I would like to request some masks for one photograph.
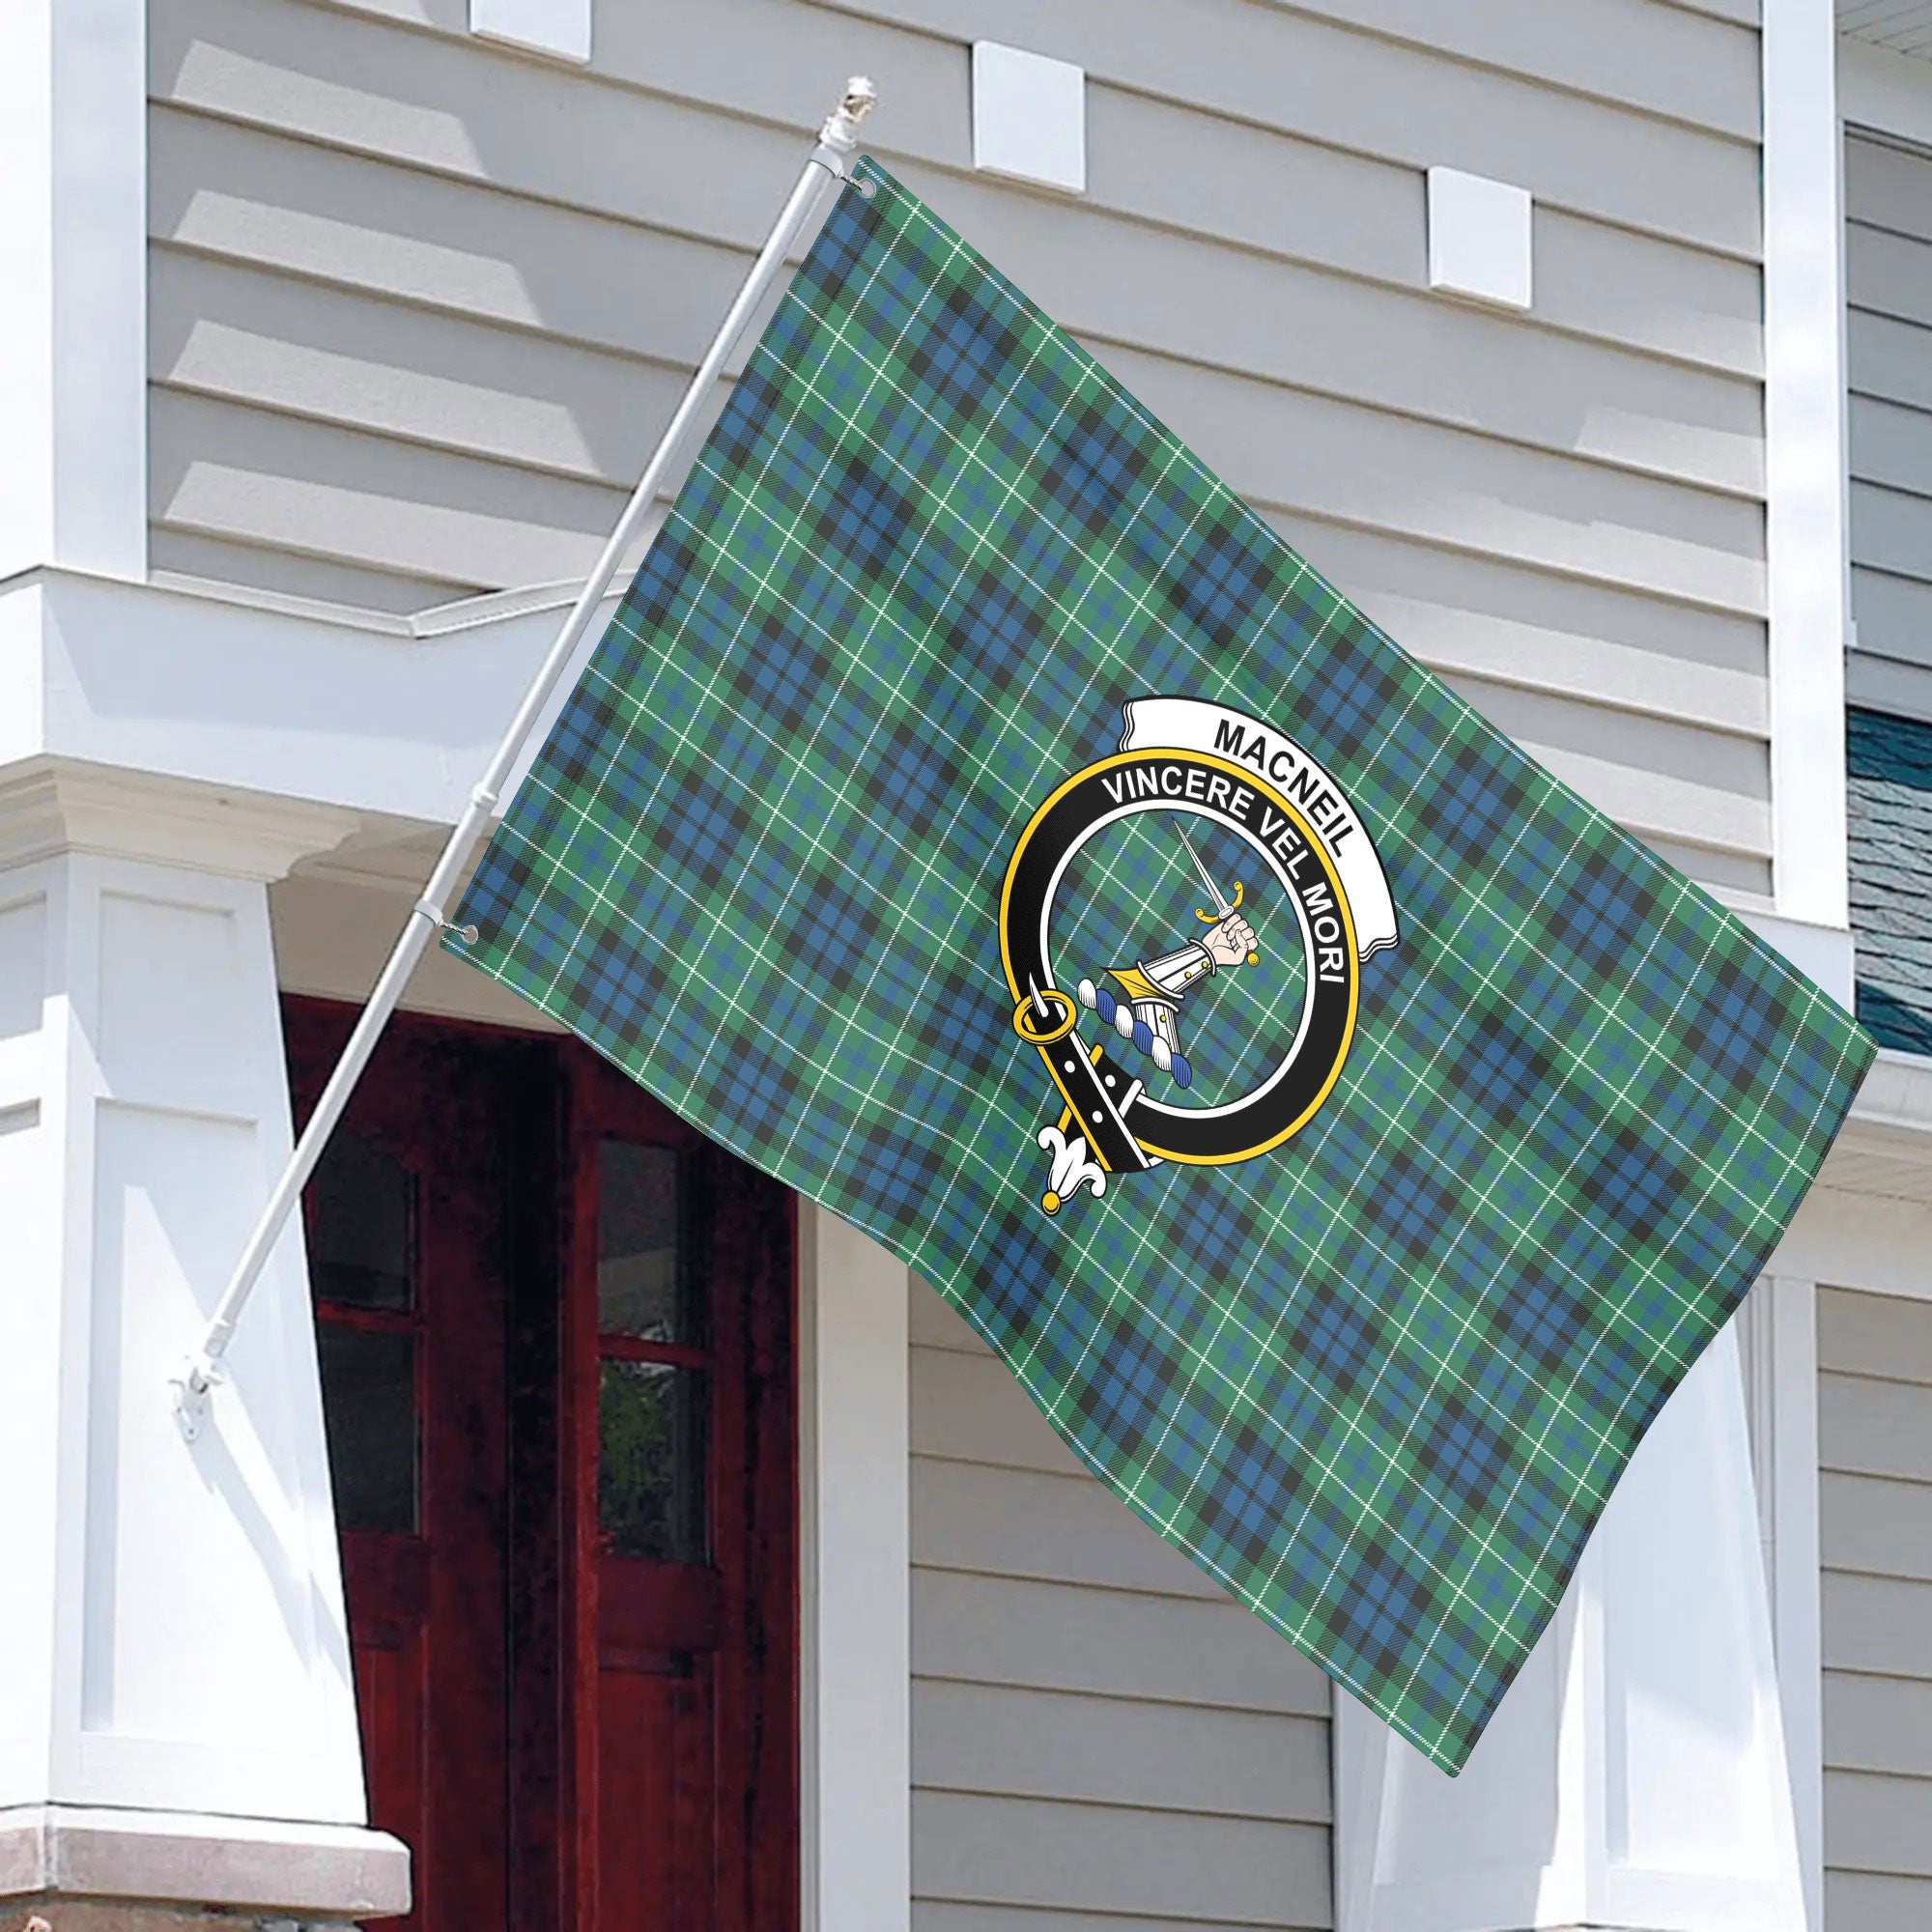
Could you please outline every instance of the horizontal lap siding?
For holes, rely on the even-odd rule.
[[[1851,660],[1849,681],[1854,699],[1932,719],[1932,156],[1854,134],[1845,144],[1852,591],[1859,648]]]
[[[1932,1921],[1932,1303],[1828,1289],[1819,1304],[1821,1512],[1824,1608],[1827,1932],[1919,1932]]]
[[[1329,1690],[1321,1673],[1231,1601],[1085,1473],[991,1352],[928,1290],[915,1284],[911,1316],[914,1882],[918,1932],[1156,1932],[1159,1925],[1323,1927],[1331,1923]]]
[[[155,566],[399,611],[583,571],[781,198],[836,77],[863,67],[882,83],[876,151],[1083,340],[1344,589],[1551,768],[1700,878],[1749,895],[1767,888],[1768,847],[1754,8],[1745,0],[1604,0],[1445,10],[1427,0],[1286,6],[1197,0],[1180,34],[1167,0],[884,0],[602,1],[587,75],[470,40],[463,0],[152,0],[152,513]],[[1072,201],[998,185],[970,171],[968,42],[1004,37],[1087,65],[1091,193]],[[1428,296],[1422,167],[1438,160],[1515,180],[1536,193],[1537,309],[1520,321]]]

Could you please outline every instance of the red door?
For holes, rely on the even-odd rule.
[[[774,1932],[796,1923],[796,1570],[790,1211],[786,1194],[714,1148],[577,1043],[403,1017],[394,1022],[310,1188],[306,1206],[330,1450],[374,1819],[414,1849],[417,1897],[409,1931]],[[291,1001],[288,1038],[298,1108],[310,1104],[353,1016],[339,1009]]]

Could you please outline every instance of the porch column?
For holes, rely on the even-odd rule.
[[[1345,1932],[1512,1932],[1524,1928],[1615,1927],[1633,1932],[1804,1932],[1805,1919],[1736,1336],[1728,1327],[1699,1360],[1645,1437],[1604,1515],[1562,1605],[1459,1778],[1452,1780],[1344,1696],[1337,1704],[1338,1926]]]
[[[199,1333],[291,1136],[266,887],[301,855],[338,843],[352,821],[322,808],[44,760],[0,772],[0,1355],[9,1384],[0,1408],[0,1530],[7,1558],[0,1631],[0,1929],[43,1920],[58,1932],[145,1932],[215,1922],[217,1907],[321,1924],[400,1910],[408,1898],[408,1852],[366,1827],[365,1801],[304,1263],[298,1230],[283,1239],[238,1338],[207,1429],[191,1446],[175,1428],[167,1382]]]

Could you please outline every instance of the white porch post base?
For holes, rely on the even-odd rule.
[[[1338,1925],[1342,1932],[1527,1932],[1527,1928],[1613,1927],[1637,1932],[1803,1932],[1805,1925],[1736,1339],[1728,1328],[1701,1359],[1650,1431],[1605,1512],[1562,1606],[1459,1779],[1446,1776],[1345,1695],[1337,1697]]]
[[[300,1235],[285,1239],[235,1348],[206,1433],[190,1447],[175,1428],[167,1378],[196,1342],[256,1207],[290,1148],[290,1118],[265,886],[302,853],[333,846],[352,824],[344,813],[43,760],[0,776],[0,1226],[7,1230],[0,1345],[9,1383],[0,1410],[0,1544],[8,1557],[0,1635],[0,1899],[103,1886],[103,1893],[192,1906],[234,1897],[233,1875],[290,1917],[335,1920],[407,1898],[407,1852],[365,1829],[366,1807]],[[275,1845],[290,1875],[307,1869],[326,1897],[272,1877]]]
[[[408,1907],[408,1867],[395,1841],[361,1828],[249,1820],[195,1813],[136,1811],[53,1805],[0,1810],[0,1927],[7,1927],[6,1901],[19,1901],[17,1912],[43,1917],[55,1932],[86,1903],[80,1922],[106,1932],[201,1919],[239,1932],[234,1916],[327,1923],[387,1915]]]

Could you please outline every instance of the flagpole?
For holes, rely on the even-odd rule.
[[[171,1379],[177,1421],[188,1441],[199,1436],[234,1329],[270,1256],[432,936],[448,925],[444,905],[484,832],[520,752],[581,641],[624,554],[639,534],[684,436],[718,379],[727,355],[830,182],[846,180],[838,158],[856,149],[858,125],[877,99],[871,81],[855,75],[819,131],[818,140],[615,526],[455,826],[279,1179],[266,1201],[199,1347]]]

